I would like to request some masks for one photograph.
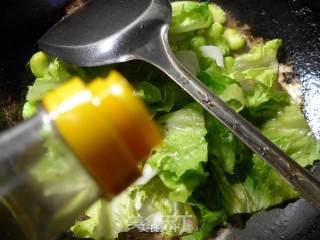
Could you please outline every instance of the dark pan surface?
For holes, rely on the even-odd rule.
[[[257,0],[217,0],[216,2],[232,13],[240,22],[249,24],[254,35],[269,38],[281,37],[284,41],[284,46],[281,52],[281,60],[292,64],[296,75],[302,80],[303,88],[306,93],[305,108],[311,115],[316,113],[319,104],[314,104],[315,97],[320,97],[320,2],[313,0],[279,0],[275,1]],[[60,8],[68,0],[9,0],[3,2],[0,11],[1,51],[0,58],[0,129],[10,126],[19,119],[21,107],[24,100],[28,84],[32,81],[24,66],[36,48],[35,42],[60,16]],[[285,208],[281,207],[272,210],[259,213],[250,218],[245,229],[234,229],[221,239],[258,240],[320,240],[320,212],[312,207],[302,199],[289,205]],[[158,236],[146,239],[160,239]],[[135,237],[130,239],[143,239]],[[316,120],[319,125],[320,120]]]
[[[11,125],[20,118],[18,111],[21,107],[21,103],[23,103],[27,89],[28,81],[31,82],[26,71],[26,64],[32,54],[36,49],[36,41],[59,16],[58,12],[64,1],[62,0],[29,0],[25,1],[15,0],[1,1],[0,16],[1,47],[0,62],[0,130]]]

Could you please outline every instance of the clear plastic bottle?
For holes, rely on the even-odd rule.
[[[118,73],[113,72],[105,79],[98,79],[87,85],[77,79],[73,80],[46,96],[38,113],[35,117],[0,135],[0,209],[1,219],[0,230],[5,239],[17,239],[48,240],[55,239],[70,227],[79,214],[101,197],[111,198],[132,183],[140,174],[137,165],[160,140],[159,135],[155,126],[143,105],[133,95],[129,86]]]

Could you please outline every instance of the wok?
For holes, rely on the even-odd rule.
[[[226,11],[231,12],[234,17],[241,22],[249,25],[254,36],[258,36],[268,39],[277,37],[283,39],[283,46],[280,52],[280,62],[292,64],[295,76],[302,82],[304,110],[309,121],[317,128],[317,123],[320,127],[320,120],[316,118],[319,107],[316,98],[320,99],[320,2],[316,0],[279,0],[275,1],[255,0],[216,0]],[[32,83],[33,78],[26,64],[32,53],[36,51],[36,41],[48,28],[65,14],[67,0],[11,0],[2,2],[0,18],[1,45],[0,60],[0,130],[11,126],[21,119],[21,108],[25,100],[28,85]],[[243,228],[231,223],[227,228],[218,230],[217,239],[230,239],[249,240],[253,239],[266,240],[272,239],[277,240],[313,240],[320,239],[320,210],[315,209],[302,199],[295,202],[286,203],[269,210],[251,215]],[[135,232],[127,234],[122,234],[119,239],[163,239],[157,234],[145,234]],[[0,215],[0,224],[16,224],[13,222],[7,222],[5,216]],[[316,165],[312,171],[320,173]],[[0,239],[11,239],[8,235]],[[238,222],[234,220],[230,222]]]

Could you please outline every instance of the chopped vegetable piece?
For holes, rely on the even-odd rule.
[[[206,3],[199,3],[191,1],[179,1],[177,2],[173,2],[172,7],[172,18],[170,28],[170,33],[175,33],[173,34],[188,32],[209,27],[212,23],[212,16],[209,11],[208,4]]]
[[[44,53],[40,51],[35,54],[34,54],[30,60],[30,67],[32,72],[35,77],[39,77],[40,78],[45,76],[45,72],[46,73],[49,66],[50,60],[48,56]]]
[[[201,52],[204,57],[208,57],[212,59],[216,62],[218,66],[223,68],[224,66],[224,61],[222,52],[220,48],[215,46],[201,46],[200,49]]]
[[[245,45],[245,41],[244,39],[239,32],[235,29],[227,28],[224,32],[223,36],[226,40],[230,49],[234,51],[243,48]]]
[[[218,5],[214,4],[209,4],[209,9],[212,15],[214,23],[218,23],[223,24],[227,21],[227,17],[226,14]]]

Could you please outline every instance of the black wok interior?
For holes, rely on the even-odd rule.
[[[222,6],[236,17],[240,22],[249,24],[255,36],[261,36],[267,39],[278,37],[284,42],[280,58],[283,61],[291,63],[297,76],[302,80],[303,85],[306,89],[310,80],[318,82],[312,86],[320,88],[320,1],[314,0],[279,0],[275,1],[257,0],[215,0]],[[11,126],[20,119],[21,107],[24,101],[28,83],[31,84],[32,78],[27,70],[26,64],[31,55],[36,49],[36,40],[55,22],[62,16],[61,8],[68,0],[8,0],[2,2],[0,14],[1,49],[0,54],[0,130]],[[229,239],[257,239],[262,240],[266,239],[299,240],[308,239],[313,240],[320,239],[320,211],[309,206],[306,202],[301,201],[276,215],[277,219],[271,216],[258,221],[270,222],[270,227],[268,231],[262,230],[244,234],[239,231]],[[286,216],[283,222],[276,223],[282,216]]]

